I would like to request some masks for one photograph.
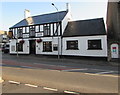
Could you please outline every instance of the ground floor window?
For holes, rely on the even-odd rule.
[[[11,47],[11,51],[15,51],[15,46],[13,44]]]
[[[53,50],[56,51],[58,51],[58,44],[54,44],[53,46]]]
[[[23,51],[23,44],[21,43],[17,43],[16,46],[16,51]]]
[[[88,49],[91,50],[98,50],[102,49],[101,40],[99,39],[97,40],[88,40]]]
[[[67,50],[78,50],[78,40],[73,40],[71,41],[67,41]]]
[[[52,42],[50,41],[46,41],[48,42],[43,42],[43,52],[52,52]]]

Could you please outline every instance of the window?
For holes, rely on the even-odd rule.
[[[44,36],[50,36],[50,28],[49,24],[45,25],[44,26]]]
[[[29,27],[26,27],[26,33],[29,33]]]
[[[35,26],[30,26],[30,31],[35,31]]]
[[[36,36],[35,35],[35,26],[30,26],[30,30],[29,35],[32,37]]]
[[[93,50],[102,49],[101,44],[101,40],[88,40],[88,48],[89,50]]]
[[[23,27],[23,33],[27,32],[26,31],[25,27]]]
[[[40,32],[43,32],[43,25],[40,25]]]
[[[16,39],[17,33],[17,28],[15,28],[14,31],[14,36]]]
[[[22,34],[23,30],[22,28],[18,28],[18,38],[22,38]]]
[[[52,42],[43,42],[43,52],[52,52]]]
[[[11,47],[11,51],[15,51],[15,46],[13,44]]]
[[[56,51],[58,51],[58,44],[54,44],[53,46],[53,50]]]
[[[16,52],[18,50],[19,51],[23,51],[23,44],[21,43],[17,43],[16,46]]]
[[[78,40],[73,40],[75,41],[67,41],[67,50],[78,50]]]
[[[36,32],[39,32],[39,26],[36,26]]]

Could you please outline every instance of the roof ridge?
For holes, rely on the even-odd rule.
[[[75,22],[86,21],[97,20],[104,19],[102,17],[100,18],[96,18],[90,19],[80,20],[70,21],[71,24],[71,22]]]
[[[47,13],[39,15],[34,16],[30,16],[33,17],[42,16],[47,15],[59,13],[64,12],[68,12],[66,11],[59,11],[59,12]]]

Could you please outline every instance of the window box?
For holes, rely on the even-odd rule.
[[[37,39],[36,42],[38,43],[42,42],[42,39]]]
[[[25,41],[24,40],[20,40],[19,43],[24,44]]]

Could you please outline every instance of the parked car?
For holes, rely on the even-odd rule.
[[[7,43],[4,45],[3,52],[5,53],[9,53],[9,43]]]

